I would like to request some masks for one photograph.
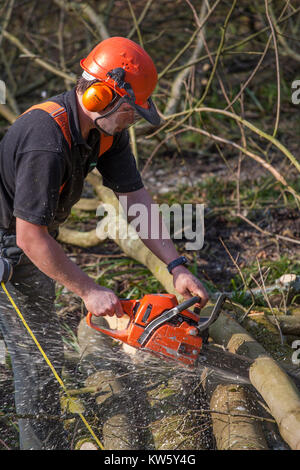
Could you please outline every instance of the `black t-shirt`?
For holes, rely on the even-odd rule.
[[[67,110],[72,143],[70,148],[59,126],[47,112],[39,109],[35,109],[20,116],[10,128],[0,143],[0,229],[7,229],[13,232],[15,228],[15,218],[17,217],[35,224],[47,226],[50,232],[55,231],[68,216],[72,207],[81,197],[85,176],[96,166],[103,178],[103,184],[114,191],[121,193],[132,192],[143,187],[141,177],[136,167],[135,160],[130,148],[128,132],[124,131],[115,136],[111,147],[98,159],[101,134],[95,129],[91,130],[87,142],[83,139],[80,129],[77,109],[75,88],[71,90],[51,98],[48,101],[55,101]]]

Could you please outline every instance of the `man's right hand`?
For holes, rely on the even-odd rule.
[[[120,319],[124,314],[120,301],[116,295],[110,289],[99,286],[95,286],[97,288],[89,290],[88,294],[83,297],[83,300],[88,311],[89,312],[96,316],[106,316],[104,315],[112,316],[116,315]]]
[[[124,313],[120,301],[113,291],[104,287],[98,285],[72,261],[68,258],[62,248],[49,234],[46,226],[39,226],[18,218],[16,218],[16,226],[17,244],[37,267],[49,277],[53,279],[83,299],[88,311],[97,316],[103,316],[105,315],[122,317]]]

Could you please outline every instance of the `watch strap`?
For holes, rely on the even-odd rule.
[[[170,274],[172,274],[172,270],[176,267],[180,265],[186,265],[188,262],[187,258],[184,256],[180,256],[180,257],[174,260],[167,265],[167,268]]]

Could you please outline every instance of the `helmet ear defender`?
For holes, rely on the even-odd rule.
[[[95,112],[99,112],[106,108],[114,99],[114,93],[112,89],[108,86],[100,82],[94,84],[87,89],[82,96],[82,100],[83,104],[88,111]]]

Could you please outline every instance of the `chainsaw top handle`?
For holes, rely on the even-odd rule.
[[[176,308],[178,312],[179,313],[189,308],[195,304],[201,302],[201,298],[199,296],[195,296],[193,297],[188,299],[177,305]]]

